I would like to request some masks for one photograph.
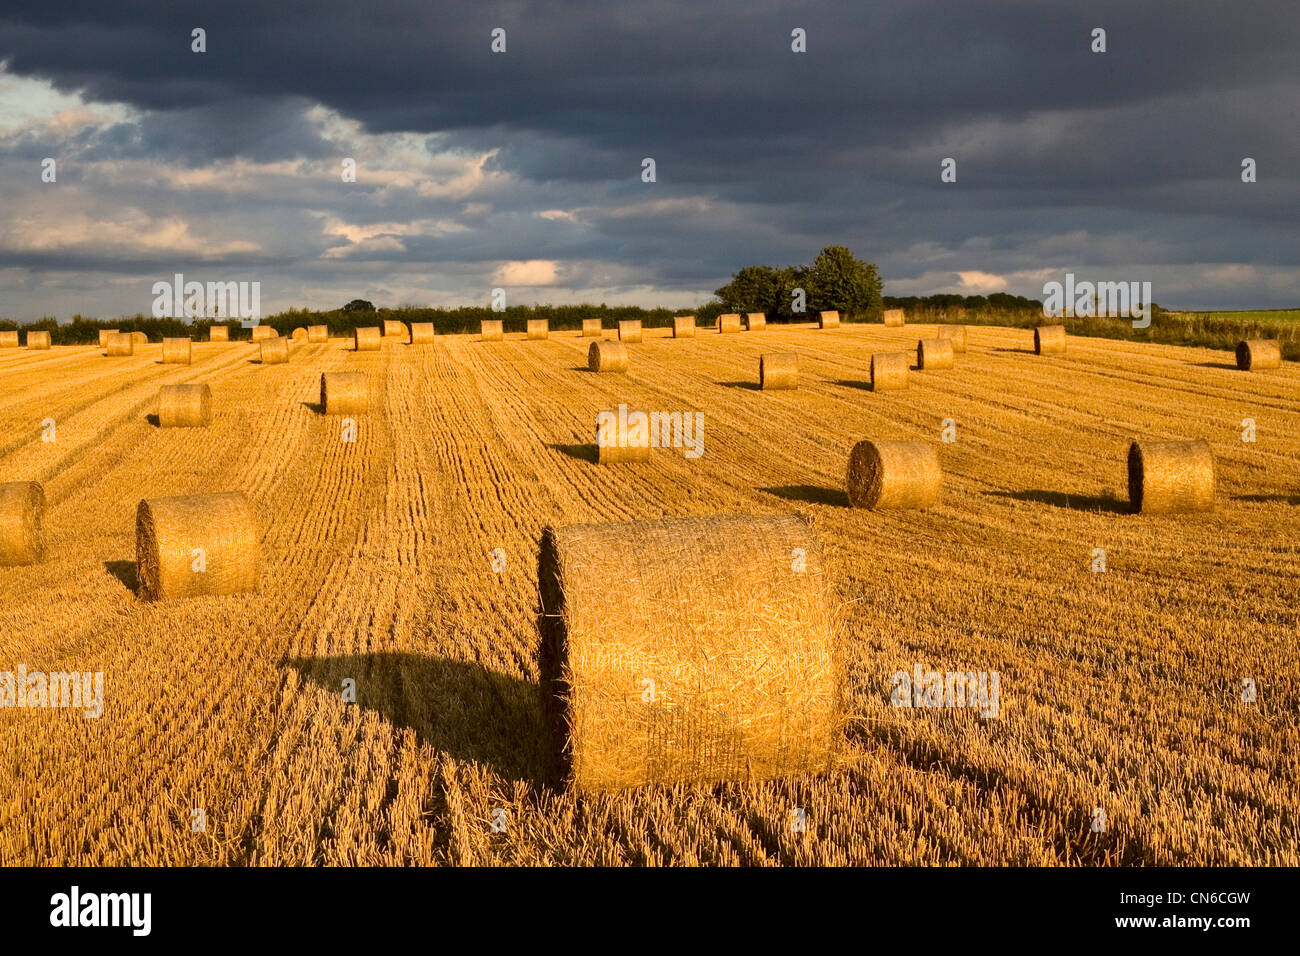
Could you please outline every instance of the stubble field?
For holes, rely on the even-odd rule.
[[[0,864],[334,865],[549,864],[1300,864],[1300,673],[1296,594],[1300,576],[1300,367],[1242,374],[1221,351],[1072,338],[1067,356],[1031,355],[1032,331],[974,326],[954,371],[913,371],[907,391],[874,394],[865,386],[870,353],[911,349],[926,327],[849,326],[823,331],[802,327],[674,340],[649,329],[627,375],[593,375],[577,332],[486,344],[464,335],[356,354],[344,340],[294,345],[289,365],[261,367],[248,343],[195,343],[192,366],[159,365],[160,344],[111,360],[95,347],[0,351],[0,481],[39,480],[46,486],[49,555],[42,565],[0,569],[0,669],[104,671],[106,708],[98,720],[70,711],[0,709]],[[825,777],[580,798],[554,789],[538,687],[537,544],[546,525],[670,516],[795,511],[813,519],[839,601],[850,674],[842,768]],[[149,605],[135,597],[135,510],[142,497],[245,490],[261,521],[262,586],[257,594]],[[1127,444],[1137,438],[1208,438],[1218,459],[1218,508],[1210,515],[1155,517],[1125,514]],[[920,438],[937,444],[946,479],[942,504],[924,513],[851,510],[842,488],[848,450],[861,438]],[[658,448],[649,463],[601,468],[591,459],[595,416],[624,402],[635,409],[704,413],[703,457]],[[923,669],[1000,672],[1001,715],[890,707],[890,674]],[[322,370],[365,370],[373,399],[353,444],[316,407]],[[210,383],[215,419],[206,429],[158,429],[149,419],[160,384]],[[760,353],[798,352],[800,389],[765,393],[755,388]],[[357,680],[358,703],[343,702],[343,679]],[[1243,418],[1255,419],[1258,441],[1242,442]],[[1106,549],[1106,573],[1091,571],[1095,548]],[[1256,680],[1258,699],[1242,701],[1242,679]],[[956,442],[939,441],[944,419],[955,422]],[[806,833],[791,828],[792,810],[806,811]],[[44,419],[55,420],[57,441],[41,441]]]

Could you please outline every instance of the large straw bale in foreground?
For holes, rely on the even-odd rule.
[[[925,441],[875,441],[865,440],[855,445],[849,456],[846,481],[848,493],[852,506],[873,509],[903,508],[916,509],[931,507],[939,500],[942,484],[942,474],[936,450]]]
[[[724,781],[753,781],[829,771],[833,766],[842,723],[845,665],[832,614],[832,596],[821,552],[808,524],[801,518],[786,515],[701,517],[569,526],[544,531],[539,559],[542,633],[541,678],[565,784],[579,792],[603,792],[644,785],[708,785]]]
[[[1213,510],[1215,498],[1215,463],[1211,446],[1204,440],[1166,442],[1132,442],[1128,456],[1128,479],[1130,501],[1134,512],[1161,514]]]
[[[327,325],[313,325],[307,327],[307,342],[310,344],[318,344],[328,342],[329,332]]]
[[[923,370],[948,369],[954,368],[954,351],[951,340],[937,339],[919,340],[917,348],[917,368]]]
[[[549,335],[549,321],[546,319],[528,319],[526,325],[526,338],[530,340],[540,340],[547,339]]]
[[[1247,340],[1239,342],[1236,348],[1236,361],[1239,369],[1249,371],[1254,370],[1279,368],[1282,363],[1282,358],[1279,340]]]
[[[643,341],[643,332],[641,320],[619,320],[618,337],[619,341],[631,343],[639,343]]]
[[[907,388],[910,365],[910,354],[902,352],[895,353],[874,353],[871,358],[870,367],[872,390],[876,392],[891,390],[901,390]]]
[[[381,349],[382,339],[381,330],[377,327],[359,327],[354,330],[354,351],[377,351]]]
[[[936,337],[941,340],[951,341],[953,353],[961,354],[966,352],[967,330],[964,325],[938,325]]]
[[[626,372],[630,365],[630,357],[628,349],[622,342],[608,341],[592,342],[588,351],[588,366],[590,371],[597,372]]]
[[[798,357],[795,352],[763,354],[760,358],[759,367],[760,389],[765,390],[796,389],[798,385]]]
[[[27,332],[26,337],[26,348],[29,350],[49,350],[51,347],[51,339],[50,332],[45,330],[35,330]]]
[[[746,327],[748,331],[753,331],[764,330],[767,326],[765,313],[746,313]]]
[[[368,383],[365,373],[356,371],[322,373],[320,385],[320,406],[322,411],[327,414],[349,415],[366,413],[368,409]]]
[[[161,361],[165,364],[181,364],[188,365],[192,363],[192,344],[190,338],[163,338]]]
[[[152,600],[234,594],[258,588],[259,542],[256,522],[249,502],[243,492],[234,492],[148,499],[140,502],[137,511],[137,572],[141,598]]]
[[[882,316],[883,324],[887,327],[901,327],[905,325],[905,310],[899,308],[897,309],[887,309],[883,311]]]
[[[130,356],[134,354],[135,339],[131,333],[119,332],[108,335],[105,348],[106,355],[115,357]]]
[[[45,546],[43,526],[45,506],[44,486],[34,481],[0,482],[0,567],[39,563],[44,558]]]
[[[428,323],[412,323],[410,326],[410,345],[432,344],[434,342],[436,335],[434,323],[430,322]]]
[[[1050,354],[1063,354],[1067,351],[1066,340],[1066,331],[1064,325],[1038,326],[1034,332],[1034,349],[1036,353],[1041,355]]]
[[[819,328],[823,329],[836,328],[840,326],[840,316],[838,311],[834,310],[822,311],[819,314]]]
[[[597,318],[582,319],[582,326],[581,337],[598,337],[602,335],[602,320]]]
[[[160,427],[204,427],[211,423],[211,387],[206,384],[178,384],[162,386],[159,392],[157,413]]]
[[[262,364],[283,364],[289,362],[289,340],[284,337],[277,337],[263,340],[259,346],[260,351],[259,356]]]
[[[502,341],[504,338],[504,329],[502,320],[481,320],[481,341]]]
[[[672,324],[673,338],[684,338],[696,336],[696,317],[692,315],[673,317]]]
[[[720,333],[738,333],[742,331],[742,322],[740,314],[720,314],[717,319],[717,331]]]

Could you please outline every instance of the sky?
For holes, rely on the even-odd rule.
[[[584,302],[686,308],[702,304],[741,266],[806,264],[825,245],[842,244],[879,266],[887,295],[1012,293],[1040,297],[1048,280],[1150,281],[1156,303],[1182,309],[1300,307],[1300,5],[1290,1],[1050,2],[1039,0],[746,2],[413,0],[223,1],[0,3],[0,317],[148,314],[156,281],[260,281],[263,314],[291,307],[335,308],[358,296],[382,306],[489,304],[494,287],[512,304]],[[955,160],[956,182],[941,181],[943,160]],[[1245,158],[1254,159],[1256,182],[1241,181]],[[1093,52],[1095,28],[1105,29],[1105,53]],[[194,52],[193,29],[203,29],[206,52]],[[504,52],[493,52],[495,30],[504,31]]]

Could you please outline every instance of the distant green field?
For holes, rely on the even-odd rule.
[[[1234,320],[1245,322],[1291,322],[1300,321],[1300,309],[1285,309],[1279,310],[1208,311],[1204,312],[1170,312],[1172,316],[1193,318]]]

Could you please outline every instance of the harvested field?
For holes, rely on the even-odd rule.
[[[46,549],[41,564],[0,568],[0,666],[105,672],[104,714],[0,708],[0,863],[7,865],[584,864],[1300,864],[1300,610],[1300,365],[1244,376],[1215,351],[1071,336],[1068,356],[1033,356],[1026,330],[969,325],[962,364],[943,375],[913,375],[906,390],[875,394],[865,387],[870,355],[914,349],[918,332],[874,323],[819,333],[812,324],[673,341],[671,329],[648,328],[626,375],[591,375],[579,335],[481,346],[478,334],[438,336],[430,346],[355,352],[346,338],[297,344],[292,363],[264,369],[244,350],[194,341],[191,365],[160,364],[155,347],[106,361],[96,345],[0,350],[0,482],[42,482]],[[830,581],[848,668],[841,767],[831,775],[584,796],[554,788],[538,680],[538,546],[546,526],[668,517],[793,513],[810,518]],[[135,520],[139,501],[228,490],[245,492],[259,528],[259,590],[152,604],[137,596]],[[1214,510],[1169,516],[1128,514],[1126,457],[1130,443],[1207,438],[1215,452]],[[926,441],[938,450],[943,497],[927,511],[850,509],[844,485],[848,451],[861,439]],[[596,465],[592,422],[617,406],[703,412],[705,454],[653,447],[648,461],[614,468]],[[1001,713],[891,706],[891,674],[924,671],[998,671]],[[318,406],[322,372],[365,372],[370,402],[351,442]],[[149,421],[161,385],[211,384],[212,424],[202,429],[157,428]],[[763,394],[751,382],[762,353],[798,354],[799,389]],[[58,442],[41,441],[42,419],[58,421]],[[1105,808],[1107,830],[1090,832],[1093,808]],[[1257,441],[1242,442],[1243,417],[1256,421]],[[204,809],[206,832],[190,831],[192,809]],[[1258,700],[1242,702],[1244,678],[1257,681]],[[1095,549],[1106,550],[1106,573],[1091,572]],[[806,810],[807,833],[790,828],[794,810]],[[356,703],[343,700],[343,680],[356,680]],[[940,441],[944,420],[955,421],[956,441]]]

